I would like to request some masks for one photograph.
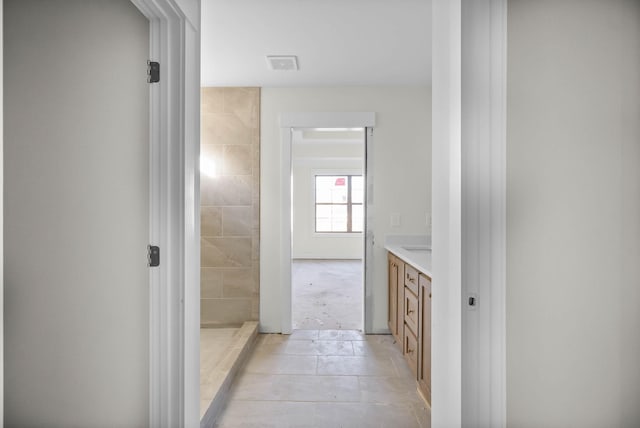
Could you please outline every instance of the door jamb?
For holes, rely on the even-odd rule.
[[[507,0],[462,0],[462,113],[461,117],[462,209],[462,426],[505,427],[506,423],[506,138],[507,116],[506,94],[507,70],[506,50],[507,40]],[[476,297],[476,306],[469,306],[469,297]]]
[[[464,426],[506,426],[506,132],[507,121],[506,88],[507,0],[433,0],[433,183],[438,183],[433,190],[433,294],[432,425],[457,427]],[[468,305],[469,292],[477,296],[475,308]]]
[[[149,420],[152,427],[199,427],[199,251],[199,171],[198,167],[200,127],[200,0],[130,0],[150,22],[150,60],[160,62],[160,82],[150,85],[150,208],[150,243],[161,248],[161,266],[150,269],[150,359]]]
[[[282,201],[280,227],[281,240],[280,244],[281,298],[281,329],[283,334],[292,334],[292,309],[291,262],[292,231],[291,227],[292,221],[291,151],[292,137],[291,128],[371,128],[375,126],[375,112],[297,112],[295,113],[284,113],[280,115],[282,168],[281,183]],[[367,297],[371,292],[372,284],[365,282],[365,303],[364,312],[365,320],[364,327],[366,332],[368,319],[372,314],[373,306]]]

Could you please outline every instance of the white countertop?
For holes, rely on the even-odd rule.
[[[429,237],[423,236],[416,236],[408,235],[406,236],[399,235],[395,236],[388,236],[385,240],[385,249],[392,253],[405,262],[409,264],[424,274],[432,278],[432,257],[430,241]]]

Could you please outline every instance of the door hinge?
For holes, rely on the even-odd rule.
[[[147,71],[148,83],[155,83],[160,81],[160,67],[158,62],[148,61],[148,67]]]
[[[153,246],[149,245],[148,248],[148,265],[151,267],[155,267],[159,266],[160,262],[160,250],[158,246]]]

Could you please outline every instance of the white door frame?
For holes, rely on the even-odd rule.
[[[506,18],[507,0],[433,0],[433,23],[433,235],[432,412],[432,427],[502,427],[506,426],[506,124]],[[472,308],[468,304],[469,295],[476,297],[476,305]]]
[[[291,128],[371,128],[375,126],[375,113],[371,112],[297,112],[280,114],[282,171],[281,178],[281,188],[282,200],[280,224],[281,239],[280,243],[281,277],[281,292],[280,299],[282,303],[281,322],[283,334],[292,334],[292,294],[291,271],[292,235],[292,197],[291,174],[292,162],[291,157],[292,137]],[[365,286],[364,327],[366,332],[368,321],[371,316],[373,308],[371,300],[368,296],[372,295],[372,282],[367,280],[365,272]],[[368,242],[368,229],[366,225],[365,242]]]
[[[466,427],[506,427],[506,115],[506,50],[507,0],[462,0],[462,114],[461,118],[462,164],[462,394],[462,425]],[[476,297],[476,306],[469,306],[469,297]]]
[[[160,267],[150,268],[150,427],[199,427],[199,327],[200,323],[199,298],[199,170],[198,166],[200,129],[200,0],[130,0],[150,20],[150,60],[160,62],[160,82],[150,85],[150,125],[151,129],[150,172],[150,244],[160,246]]]
[[[4,143],[3,139],[4,131],[4,125],[3,121],[4,115],[3,108],[4,104],[3,69],[4,65],[3,50],[4,43],[3,36],[4,32],[3,25],[3,0],[0,0],[0,101],[0,133],[0,422],[0,427],[3,427],[4,415],[4,235],[3,237],[4,223],[3,213],[4,211],[4,181],[3,183],[4,173],[3,167],[4,163],[3,154]]]

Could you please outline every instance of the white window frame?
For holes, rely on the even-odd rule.
[[[364,180],[364,175],[361,173],[330,173],[314,172],[312,177],[313,190],[312,188],[313,202],[313,222],[314,227],[311,233],[315,236],[347,237],[357,236],[361,235],[364,231],[351,231],[339,232],[329,231],[327,232],[317,231],[317,212],[316,214],[317,205],[354,205],[353,201],[342,204],[324,203],[317,203],[317,193],[316,178],[324,176],[334,176],[357,177],[362,177]],[[364,210],[365,204],[366,206],[364,199],[362,203],[355,203],[355,205],[362,205]],[[352,187],[350,183],[348,186],[348,193],[352,193]],[[353,216],[351,212],[350,218],[353,223]]]

